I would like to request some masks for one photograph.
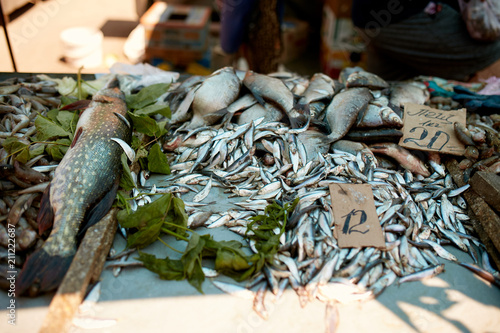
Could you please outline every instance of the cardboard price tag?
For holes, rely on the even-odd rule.
[[[445,111],[428,107],[429,106],[414,104],[405,104],[403,136],[400,140],[399,145],[406,148],[413,149],[431,151],[456,155],[464,155],[465,147],[458,139],[455,134],[454,126],[454,122],[458,122],[466,125],[466,109],[450,111]]]
[[[367,184],[338,184],[332,183],[329,186],[331,196],[335,227],[339,247],[343,248],[348,247],[361,247],[365,246],[384,247],[385,243],[384,238],[374,204],[371,186]]]

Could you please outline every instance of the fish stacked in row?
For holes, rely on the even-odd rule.
[[[464,181],[468,182],[471,176],[474,171],[488,171],[496,174],[500,173],[500,116],[494,114],[481,116],[477,114],[470,114],[467,118],[467,126],[462,126],[455,123],[455,131],[458,137],[466,146],[464,157],[466,157],[460,161],[459,166],[464,172]]]
[[[7,249],[9,242],[7,229],[15,227],[16,250],[15,263],[18,268],[24,264],[25,254],[44,243],[38,236],[38,229],[37,218],[41,195],[50,178],[49,173],[55,169],[50,157],[43,154],[32,154],[37,156],[32,158],[28,157],[26,163],[20,163],[9,153],[5,147],[8,138],[16,138],[18,142],[29,147],[29,152],[34,152],[43,147],[43,143],[33,143],[32,138],[36,133],[35,120],[38,115],[46,115],[49,110],[61,104],[56,82],[41,80],[35,76],[26,78],[13,78],[0,82],[0,143],[2,147],[0,151],[0,220],[0,248],[1,254],[0,265],[2,274],[8,272],[7,263],[9,256]],[[3,283],[8,280],[2,279]]]

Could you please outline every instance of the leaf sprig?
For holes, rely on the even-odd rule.
[[[215,241],[211,235],[201,235],[187,228],[187,217],[184,212],[184,207],[181,200],[170,194],[166,194],[150,204],[140,207],[133,213],[129,213],[125,210],[119,211],[118,220],[122,227],[134,229],[127,239],[127,246],[141,249],[158,240],[162,241],[160,237],[162,233],[171,235],[188,243],[180,259],[158,258],[151,254],[140,252],[138,260],[142,261],[147,269],[159,275],[160,278],[170,280],[181,280],[185,279],[200,292],[204,277],[202,269],[202,260],[212,260],[217,271],[238,281],[246,280],[263,269],[266,264],[271,266],[280,246],[279,239],[284,232],[288,216],[294,209],[298,201],[281,206],[275,202],[266,207],[265,214],[253,217],[248,226],[248,231],[252,231],[254,235],[246,237],[255,240],[258,253],[251,255],[245,254],[243,243],[235,240],[227,241]],[[279,228],[279,233],[275,233],[275,228]]]

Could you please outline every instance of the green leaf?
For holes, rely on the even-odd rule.
[[[200,261],[202,251],[205,243],[204,239],[200,237],[200,235],[196,233],[192,233],[187,246],[183,255],[181,259],[184,265],[187,276],[189,276],[193,273],[194,267],[197,263],[201,265],[201,259]]]
[[[58,112],[57,116],[57,120],[63,129],[72,134],[70,135],[74,134],[79,117],[77,113],[63,110]]]
[[[124,209],[128,212],[129,212],[131,208],[129,203],[124,194],[122,191],[119,191],[118,190],[116,200],[117,198],[117,202],[116,204],[118,208]]]
[[[120,180],[120,187],[125,190],[130,190],[136,187],[128,164],[128,160],[126,154],[122,152],[121,158],[122,170],[122,174]]]
[[[247,269],[251,267],[246,258],[235,252],[227,249],[220,249],[217,253],[215,264],[215,269],[222,272],[229,271],[239,271]]]
[[[201,264],[201,259],[200,261],[200,265],[196,264],[193,269],[191,275],[187,276],[188,282],[194,287],[201,293],[203,293],[202,286],[202,284],[205,278],[205,276],[203,272]]]
[[[131,109],[141,109],[149,105],[154,103],[161,95],[168,91],[170,84],[166,83],[157,83],[159,84],[154,84],[143,88],[139,93],[130,95],[126,97],[127,106]]]
[[[36,138],[40,141],[44,141],[52,139],[59,137],[67,137],[71,136],[71,133],[67,131],[62,127],[54,122],[52,120],[41,115],[38,115],[35,121],[35,125],[37,130]]]
[[[56,123],[57,123],[57,116],[60,110],[56,108],[54,109],[52,109],[47,112],[47,118],[51,120]]]
[[[140,148],[141,148],[142,143],[140,139],[135,135],[133,137],[132,135],[131,145],[132,149],[137,150]]]
[[[149,105],[143,108],[134,111],[135,114],[140,115],[144,115],[151,116],[156,114],[160,114],[164,116],[165,117],[170,118],[171,116],[171,111],[169,106],[167,105],[159,105],[153,104],[155,105]]]
[[[160,218],[156,218],[148,221],[146,226],[135,233],[127,237],[127,248],[143,248],[157,240],[160,234],[160,230],[164,221]]]
[[[59,139],[55,141],[54,140],[54,144],[48,144],[45,149],[45,150],[54,160],[59,161],[63,158],[69,148],[71,142],[70,140],[65,138],[66,139]]]
[[[43,154],[45,150],[46,145],[44,144],[38,144],[30,147],[29,152],[29,158],[31,159],[35,157]]]
[[[61,96],[61,106],[65,106],[77,101],[77,98],[69,96]]]
[[[134,128],[137,132],[143,133],[149,136],[161,137],[163,135],[168,131],[164,128],[167,122],[168,121],[158,122],[151,118],[147,116],[141,115],[136,115],[128,111],[128,114],[132,120]]]
[[[188,216],[186,212],[185,207],[183,200],[174,196],[173,199],[172,205],[173,209],[173,214],[170,214],[173,218],[171,222],[183,228],[187,227]],[[180,230],[182,229],[178,229],[176,230]]]
[[[163,195],[159,198],[151,203],[147,205],[141,206],[134,212],[130,214],[123,210],[117,213],[117,219],[121,226],[125,228],[141,228],[147,225],[148,221],[158,218],[163,218],[166,213],[171,209],[172,201],[172,197],[173,199],[171,192]]]
[[[14,155],[16,160],[22,163],[26,163],[30,158],[29,146],[19,141],[19,139],[15,137],[9,137],[4,140],[4,141],[2,145],[9,154],[10,155]]]
[[[149,270],[159,275],[160,279],[171,280],[182,280],[185,278],[184,269],[183,263],[179,260],[172,260],[167,257],[163,259],[158,259],[153,255],[139,252],[139,256],[138,260],[144,263],[144,266]]]
[[[161,150],[160,144],[155,143],[151,148],[149,152],[148,159],[148,167],[149,171],[154,172],[152,173],[170,174],[170,169],[167,157]]]

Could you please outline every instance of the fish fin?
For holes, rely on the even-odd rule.
[[[230,112],[226,109],[228,108],[224,108],[216,112],[224,113],[223,114],[223,118],[221,123],[223,124],[227,124],[227,123],[231,122],[232,118],[235,114],[235,113]]]
[[[119,181],[115,181],[112,188],[107,193],[86,215],[85,220],[84,218],[85,223],[81,226],[77,236],[79,238],[83,237],[85,233],[88,228],[97,223],[107,214],[111,207],[115,199],[119,184]]]
[[[219,120],[224,117],[229,113],[227,110],[227,108],[225,108],[218,111],[207,114],[203,116],[204,121],[209,125],[211,125],[215,123]]]
[[[389,109],[390,107],[402,120],[403,114],[403,108],[394,104],[390,102],[388,104]]]
[[[313,118],[310,121],[310,127],[313,127],[317,129],[322,132],[326,133],[330,133],[331,131],[331,130],[327,122],[318,120]]]
[[[40,209],[37,218],[37,222],[39,231],[39,235],[41,235],[47,230],[51,228],[53,223],[54,217],[54,212],[52,206],[50,202],[50,182],[44,191],[41,200],[40,205]]]
[[[57,288],[61,283],[72,262],[74,256],[69,256],[65,257],[59,256],[51,256],[42,248],[40,248],[28,257],[16,281],[16,295],[19,296],[26,293],[30,296],[34,296],[38,294],[51,291]]]
[[[79,100],[64,106],[61,108],[59,109],[61,110],[72,111],[79,110],[83,110],[87,108],[92,101],[90,100]]]
[[[115,112],[113,112],[117,118],[121,120],[128,128],[132,128],[130,123],[126,117],[119,113]]]
[[[252,89],[250,89],[250,90],[252,94],[255,98],[259,104],[262,104],[260,105],[265,106],[266,103],[264,99],[259,93]]]
[[[79,127],[76,132],[74,136],[73,140],[70,146],[70,148],[73,148],[76,144],[83,131],[83,128],[81,127]]]

